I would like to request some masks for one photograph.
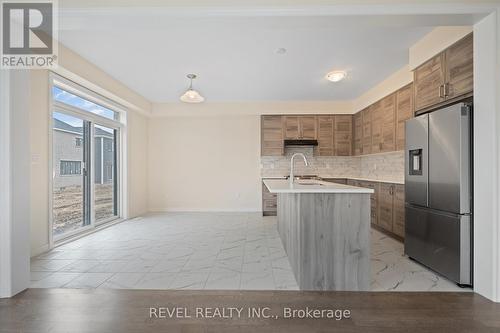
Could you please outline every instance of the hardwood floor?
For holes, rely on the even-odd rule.
[[[135,332],[323,332],[331,331],[346,332],[500,332],[500,305],[473,293],[413,293],[401,292],[397,293],[381,292],[376,293],[344,292],[253,291],[197,291],[193,290],[179,291],[87,289],[30,289],[10,299],[0,299],[0,332],[118,332],[122,333]],[[303,309],[307,308],[351,310],[351,318],[339,320],[331,319],[283,319],[283,308]],[[242,318],[220,319],[195,318],[196,307],[243,307]],[[159,319],[150,317],[150,307],[174,307],[187,308],[193,318]],[[278,315],[279,319],[263,319],[249,318],[246,314],[249,307],[269,307],[272,314]]]

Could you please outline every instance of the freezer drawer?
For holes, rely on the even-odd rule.
[[[444,276],[458,283],[467,285],[472,284],[471,273],[471,217],[468,215],[458,215],[445,213],[423,208],[417,208],[408,204],[406,207],[405,244],[405,254]]]
[[[427,114],[406,121],[405,178],[405,193],[406,201],[412,204],[423,206],[428,206],[428,116]]]

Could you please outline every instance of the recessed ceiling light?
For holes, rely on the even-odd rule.
[[[285,54],[287,51],[287,49],[285,48],[278,48],[276,51],[277,54]]]
[[[326,75],[326,79],[332,82],[338,82],[346,78],[347,77],[347,73],[344,71],[334,71],[330,72]]]

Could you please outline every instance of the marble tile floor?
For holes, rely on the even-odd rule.
[[[158,213],[126,221],[58,247],[33,259],[31,263],[31,288],[114,288],[137,289],[200,289],[251,290],[299,290],[276,228],[276,217],[263,217],[256,213]],[[372,234],[372,291],[465,291],[452,283],[403,256],[403,245],[373,229]]]

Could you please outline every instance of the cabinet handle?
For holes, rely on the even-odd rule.
[[[449,97],[450,95],[450,84],[448,83],[447,82],[444,86],[444,97]]]
[[[389,190],[389,194],[392,195],[394,194],[394,187],[392,186],[390,186]]]
[[[445,97],[444,94],[444,89],[445,85],[443,84],[444,85],[440,85],[439,88],[439,96],[440,98],[444,98]]]

